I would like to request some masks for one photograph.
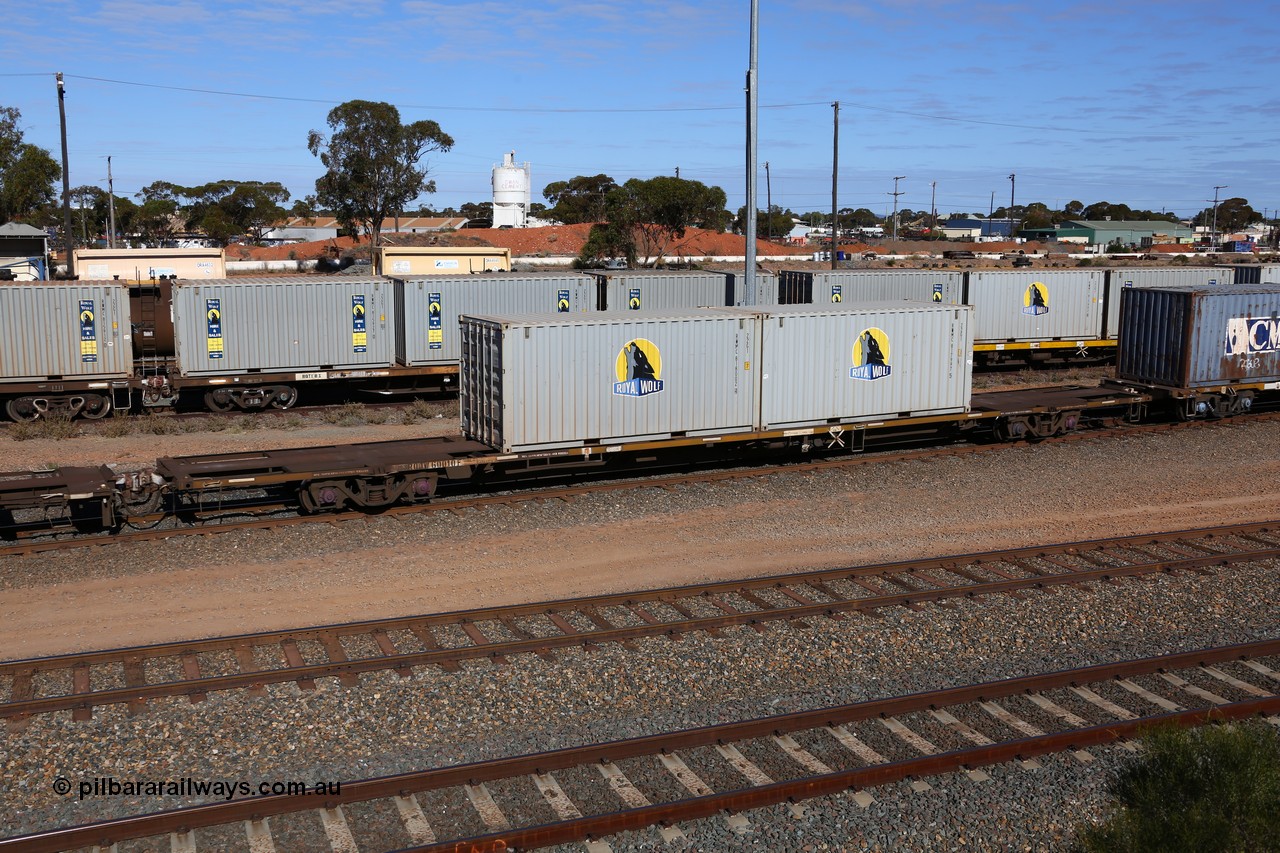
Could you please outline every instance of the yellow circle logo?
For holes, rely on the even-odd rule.
[[[660,351],[654,343],[646,339],[637,338],[630,341],[621,348],[615,363],[615,373],[619,382],[626,382],[634,379],[649,380],[661,380],[662,364]]]
[[[852,352],[853,365],[850,371],[851,378],[867,381],[873,381],[890,375],[892,371],[890,364],[890,345],[887,333],[876,327],[871,327],[862,331],[855,341]]]
[[[1030,315],[1041,315],[1049,312],[1049,294],[1047,286],[1043,282],[1035,281],[1029,285],[1024,293],[1023,302],[1023,313]]]

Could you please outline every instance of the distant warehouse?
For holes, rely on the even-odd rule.
[[[1144,221],[1104,221],[1068,220],[1054,227],[1020,230],[1018,236],[1033,240],[1069,242],[1093,246],[1107,246],[1118,240],[1125,246],[1149,246],[1153,244],[1176,243],[1190,243],[1194,237],[1193,229],[1176,223],[1164,220]]]

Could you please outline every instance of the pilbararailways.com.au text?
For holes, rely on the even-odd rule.
[[[240,797],[271,796],[336,796],[341,794],[341,781],[322,781],[312,784],[294,781],[263,782],[255,783],[231,779],[219,780],[206,780],[187,777],[176,779],[161,779],[101,777],[80,780],[73,785],[65,776],[58,776],[53,783],[54,792],[65,797],[75,790],[80,800],[97,797],[135,796],[152,797],[172,796],[177,797],[217,797],[228,801]]]

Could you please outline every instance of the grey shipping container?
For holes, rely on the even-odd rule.
[[[975,310],[974,340],[978,344],[993,344],[1063,340],[1084,341],[1101,339],[1103,328],[1103,303],[1105,296],[1105,275],[1103,271],[1057,270],[978,271],[969,272],[967,301]]]
[[[756,286],[752,306],[773,306],[778,304],[779,284],[777,275],[767,271],[757,271],[755,275]],[[746,281],[746,277],[745,272],[725,272],[729,280],[733,299],[727,304],[734,306],[746,306],[747,289],[742,285]]]
[[[594,311],[596,296],[596,279],[588,274],[569,272],[498,272],[479,275],[451,276],[434,275],[394,279],[396,316],[401,318],[396,330],[396,358],[400,364],[414,366],[457,363],[460,357],[459,318],[464,314],[484,315],[578,313]]]
[[[969,409],[972,362],[972,308],[964,306],[897,301],[862,303],[832,308],[785,306],[760,312],[760,428],[800,427],[847,422],[965,412]]]
[[[623,311],[653,311],[676,310],[701,307],[726,307],[734,304],[734,287],[732,281],[724,272],[708,271],[657,271],[632,270],[628,271],[591,271],[599,283],[598,309],[614,312]]]
[[[127,377],[131,372],[133,358],[129,292],[127,286],[117,282],[82,281],[53,284],[0,284],[0,381],[20,381],[58,379],[102,379]]]
[[[173,310],[178,368],[183,376],[390,367],[395,353],[395,320],[391,281],[384,278],[318,277],[253,278],[180,282],[173,288]]]
[[[1225,267],[1176,267],[1154,268],[1118,268],[1111,269],[1105,335],[1109,339],[1117,338],[1119,326],[1121,292],[1122,288],[1141,287],[1220,286],[1233,284],[1235,280],[1233,269]]]
[[[888,300],[904,300],[950,304],[964,304],[964,274],[960,272],[937,272],[922,270],[832,270],[828,271],[786,270],[780,273],[780,289],[787,295],[783,304],[810,304],[821,306]]]
[[[1184,287],[1123,289],[1116,374],[1119,379],[1177,389],[1199,389],[1245,383],[1272,383],[1280,381],[1280,284],[1259,284],[1222,288]]]
[[[689,436],[710,436],[751,430],[756,409],[754,376],[756,319],[746,312],[728,309],[614,314],[490,317],[463,317],[459,390],[463,434],[503,453]]]

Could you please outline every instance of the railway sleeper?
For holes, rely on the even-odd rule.
[[[90,393],[74,393],[70,394],[38,395],[10,398],[5,404],[5,410],[10,419],[15,422],[31,422],[55,413],[73,418],[78,416],[94,420],[102,418],[109,414],[113,407],[111,398],[105,395]]]
[[[418,472],[410,475],[396,475],[356,479],[328,480],[311,481],[302,485],[298,495],[300,505],[308,513],[334,511],[350,506],[361,508],[384,508],[399,503],[411,504],[429,502],[436,492],[439,474]]]
[[[289,385],[266,385],[264,386],[232,387],[217,387],[206,392],[204,396],[205,405],[211,412],[224,413],[238,409],[246,411],[259,410],[268,408],[287,409],[296,404],[298,397],[297,389]]]

